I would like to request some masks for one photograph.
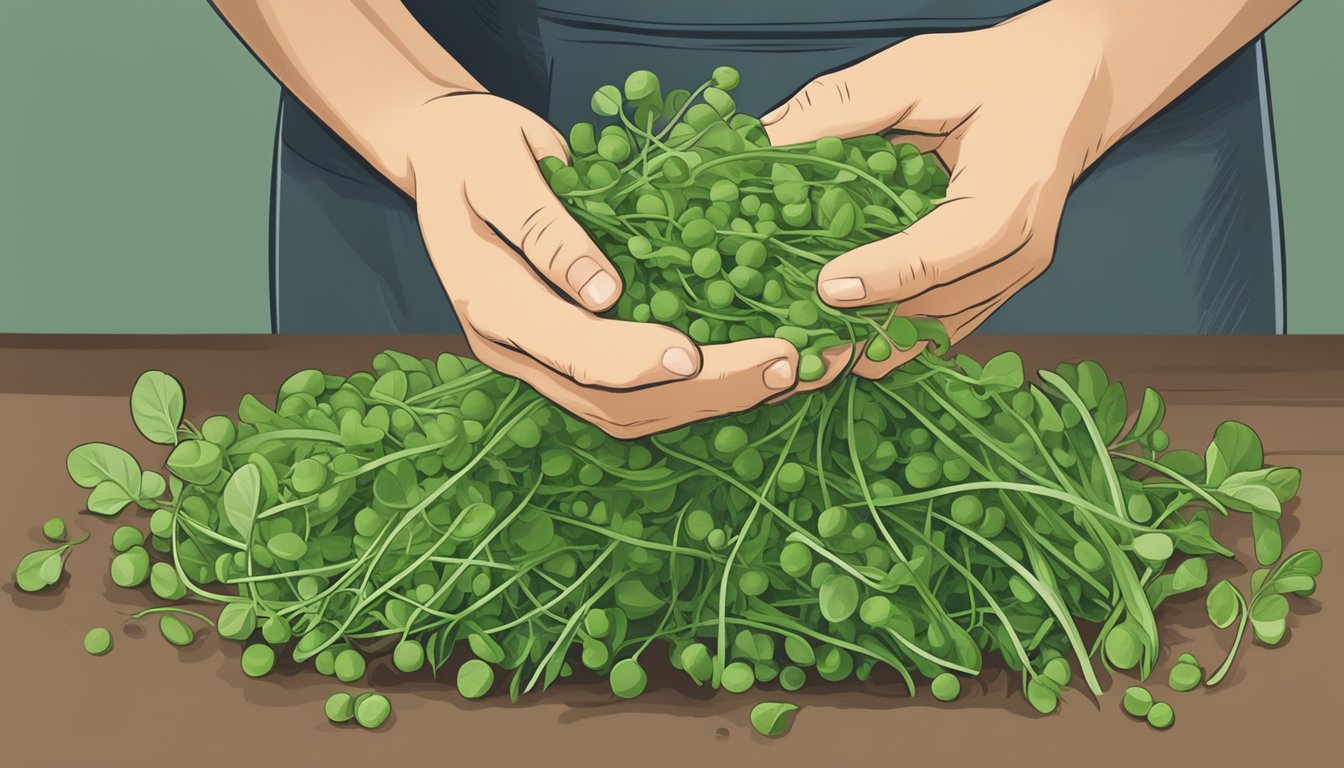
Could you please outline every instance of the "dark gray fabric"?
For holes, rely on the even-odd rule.
[[[984,329],[1007,333],[1275,333],[1284,330],[1283,270],[1262,44],[1244,49],[1097,163],[1069,197],[1053,266],[987,322]],[[417,19],[492,91],[527,106],[561,127],[592,117],[586,105],[593,90],[640,67],[657,71],[666,87],[693,86],[719,63],[740,69],[744,86],[734,94],[742,111],[760,115],[818,74],[848,65],[913,34],[985,27],[1034,4],[1015,0],[779,0],[770,3],[685,0],[675,3],[633,3],[626,0],[465,1],[404,0]],[[280,332],[456,332],[459,328],[418,237],[412,205],[290,96],[282,101],[276,172],[273,249],[275,325]]]

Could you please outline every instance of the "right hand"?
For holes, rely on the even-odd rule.
[[[798,355],[791,343],[773,337],[699,347],[677,330],[661,325],[599,318],[594,314],[614,306],[622,288],[619,273],[550,191],[536,163],[546,155],[567,159],[565,142],[549,124],[521,106],[486,93],[465,92],[434,99],[420,108],[412,123],[409,159],[411,186],[426,247],[477,358],[490,367],[523,380],[563,408],[619,438],[636,437],[718,415],[746,410],[764,401],[825,385],[842,370],[848,354],[839,349],[821,381],[800,385],[797,379]]]

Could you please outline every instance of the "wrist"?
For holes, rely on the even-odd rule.
[[[1193,86],[1218,65],[1255,39],[1299,0],[1223,0],[1201,3],[1173,3],[1168,0],[1052,0],[1021,16],[1036,16],[1054,30],[1054,41],[1075,39],[1094,50],[1096,109],[1106,112],[1097,144],[1099,156]]]
[[[367,149],[366,159],[390,181],[409,196],[415,197],[415,167],[431,164],[451,142],[451,133],[462,128],[458,101],[461,97],[488,95],[482,91],[459,89],[445,89],[439,84],[436,88],[418,90],[397,101],[396,105],[384,110],[364,125]]]

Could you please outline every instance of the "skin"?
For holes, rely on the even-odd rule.
[[[524,380],[566,409],[620,438],[652,433],[824,386],[837,376],[850,355],[843,347],[828,354],[828,374],[815,383],[797,382],[797,352],[784,340],[765,339],[699,347],[673,328],[598,318],[596,314],[614,305],[622,288],[618,273],[551,194],[535,164],[546,155],[565,157],[564,139],[540,117],[487,91],[425,32],[397,0],[213,0],[218,12],[278,79],[379,171],[415,201],[427,248],[475,354],[485,364]],[[836,258],[821,271],[818,292],[839,309],[901,301],[901,314],[941,318],[955,343],[1048,267],[1068,190],[1100,156],[1291,8],[1296,0],[1051,0],[996,27],[969,32],[916,36],[841,71],[819,77],[762,120],[775,145],[890,131],[937,154],[953,174],[946,203],[908,231]],[[880,363],[862,359],[855,371],[876,378],[914,357],[921,346]]]
[[[553,127],[523,107],[489,93],[424,31],[398,0],[214,0],[218,12],[261,61],[291,92],[415,203],[425,244],[477,358],[491,367],[524,380],[558,404],[616,437],[631,437],[670,429],[690,422],[751,408],[769,398],[820,387],[840,373],[847,353],[837,349],[827,377],[803,386],[797,380],[798,352],[782,339],[762,339],[701,347],[670,327],[598,318],[595,314],[614,306],[622,288],[618,272],[550,192],[536,164],[544,156],[566,157],[565,142]]]
[[[839,256],[821,270],[818,289],[824,301],[840,309],[899,302],[898,314],[941,318],[953,343],[964,337],[1050,265],[1064,203],[1070,188],[1097,159],[1293,7],[1297,0],[1052,0],[994,27],[976,31],[916,36],[842,70],[819,77],[761,120],[775,145],[809,142],[821,137],[892,132],[936,154],[952,173],[946,203],[903,233]],[[862,375],[878,378],[918,354],[922,345],[877,364],[864,358],[855,370]]]

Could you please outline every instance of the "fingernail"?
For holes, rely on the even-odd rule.
[[[786,359],[779,359],[769,365],[765,370],[763,376],[764,385],[773,390],[783,390],[794,384],[794,372],[792,364]]]
[[[859,278],[840,278],[828,280],[822,283],[821,288],[824,298],[829,300],[852,301],[864,299],[866,295],[866,290],[863,281]]]
[[[579,291],[581,298],[589,305],[595,307],[604,307],[614,295],[617,289],[616,281],[605,272],[599,271],[588,280]]]
[[[789,110],[789,103],[786,103],[769,112],[760,118],[760,122],[764,125],[768,125],[780,119]]]
[[[675,347],[666,350],[662,359],[663,366],[669,371],[680,376],[689,376],[695,372],[695,366],[690,355],[683,349]]]

